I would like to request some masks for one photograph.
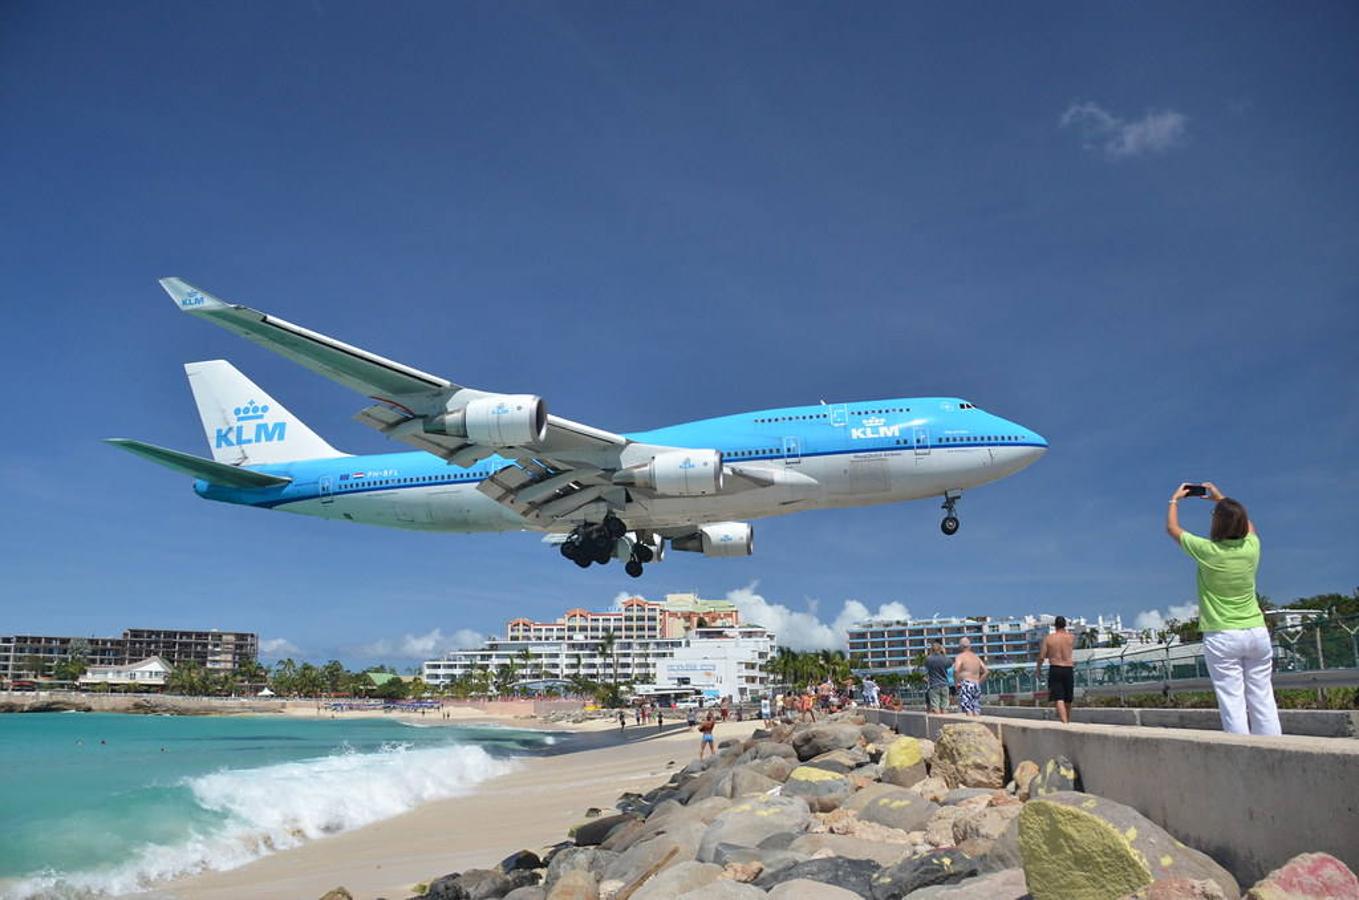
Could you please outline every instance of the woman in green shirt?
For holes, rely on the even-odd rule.
[[[1224,732],[1275,736],[1281,732],[1272,686],[1273,648],[1257,598],[1255,579],[1260,557],[1260,541],[1242,503],[1224,496],[1213,483],[1206,481],[1204,499],[1215,500],[1210,535],[1206,540],[1179,527],[1177,502],[1189,495],[1189,485],[1181,484],[1169,501],[1166,525],[1167,532],[1197,564],[1197,590],[1199,601],[1199,628],[1204,634],[1203,651],[1217,698]]]

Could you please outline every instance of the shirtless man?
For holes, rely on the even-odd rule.
[[[957,686],[957,697],[960,711],[967,715],[980,716],[981,683],[986,677],[988,669],[985,663],[970,649],[971,643],[969,638],[964,637],[959,641],[960,651],[955,658],[953,669]]]
[[[1074,696],[1073,636],[1066,630],[1067,621],[1063,615],[1057,615],[1054,621],[1054,631],[1044,638],[1036,666],[1035,683],[1040,683],[1044,659],[1049,663],[1048,687],[1050,700],[1054,700],[1060,722],[1069,724],[1070,705]]]

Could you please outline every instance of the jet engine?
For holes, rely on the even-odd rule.
[[[614,484],[629,485],[652,489],[659,495],[675,497],[692,497],[712,495],[721,491],[723,483],[722,455],[717,450],[669,450],[659,453],[647,463],[620,471],[613,478]]]
[[[508,447],[540,442],[545,438],[548,420],[545,403],[540,397],[532,395],[495,395],[470,401],[464,407],[427,418],[423,427],[426,432],[465,438],[472,443],[493,447]]]
[[[747,523],[731,522],[724,522],[700,526],[697,531],[689,535],[673,538],[671,542],[671,548],[678,551],[701,552],[708,557],[727,557],[748,556],[753,553],[753,527]]]

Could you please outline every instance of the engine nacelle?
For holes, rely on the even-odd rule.
[[[721,491],[723,483],[722,455],[717,450],[676,450],[659,453],[648,463],[621,471],[614,476],[614,483],[649,488],[662,496],[692,497],[713,495]]]
[[[700,526],[695,533],[672,539],[671,544],[672,548],[679,551],[700,552],[709,557],[732,557],[753,555],[753,527],[747,523],[725,522]]]
[[[544,401],[536,395],[498,395],[471,400],[464,407],[427,418],[423,427],[426,432],[465,438],[472,443],[493,447],[508,447],[541,442],[546,436],[548,417]]]

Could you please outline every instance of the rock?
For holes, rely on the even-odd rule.
[[[349,891],[344,886],[340,886],[327,891],[319,900],[354,900]]]
[[[764,839],[757,845],[759,849],[772,850],[787,850],[791,845],[802,834],[798,832],[778,832]]]
[[[860,895],[844,888],[807,879],[794,879],[777,884],[766,896],[772,900],[860,900]]]
[[[953,841],[956,846],[969,839],[976,838],[993,841],[1001,837],[1023,809],[1021,804],[1000,806],[992,806],[976,809],[964,809],[953,821]]]
[[[742,743],[741,739],[733,738],[728,738],[719,742],[717,746],[719,750],[724,750],[731,747],[740,747]]]
[[[1225,895],[1217,883],[1210,880],[1201,880],[1182,878],[1164,878],[1152,882],[1149,886],[1126,896],[1123,900],[1225,900]]]
[[[700,889],[716,881],[722,872],[722,867],[711,864],[687,860],[674,863],[643,883],[641,887],[632,894],[632,900],[669,900],[680,894]]]
[[[1159,877],[1214,880],[1229,898],[1239,897],[1239,889],[1232,875],[1206,855],[1185,846],[1131,807],[1092,795],[1076,792],[1061,792],[1031,799],[1019,815],[1019,841],[1027,883],[1035,900],[1072,897],[1117,898],[1146,887]]]
[[[911,894],[911,900],[1021,900],[1029,896],[1022,868],[1015,867],[989,874],[965,879],[954,884],[938,885],[921,889]]]
[[[782,787],[782,795],[802,798],[812,812],[828,812],[839,807],[841,803],[853,793],[853,787],[845,776],[830,771],[803,764],[793,771]]]
[[[931,776],[909,787],[911,790],[923,797],[937,803],[941,803],[950,790],[947,784],[941,777]]]
[[[467,900],[490,900],[501,897],[519,884],[515,886],[506,875],[497,869],[469,869],[458,875],[457,882]]]
[[[591,846],[601,844],[613,829],[634,821],[635,817],[629,814],[620,814],[593,819],[576,826],[571,830],[571,835],[577,846]]]
[[[501,900],[546,900],[547,894],[546,890],[540,887],[521,887],[513,890]]]
[[[767,896],[764,892],[752,885],[724,878],[716,881],[700,889],[680,895],[676,900],[762,900]]]
[[[928,765],[931,763],[935,754],[936,746],[934,741],[922,738],[918,740],[922,756]]]
[[[748,884],[756,880],[764,870],[764,864],[757,859],[743,862],[732,861],[724,864],[722,878]]]
[[[900,900],[915,891],[934,885],[952,884],[977,875],[979,871],[976,861],[955,848],[933,850],[921,855],[905,858],[893,866],[881,870],[872,880],[872,897],[876,900]]]
[[[1063,791],[1080,791],[1079,776],[1072,762],[1066,756],[1058,756],[1047,761],[1038,774],[1029,784],[1028,798],[1038,797]]]
[[[780,757],[794,760],[798,758],[797,753],[791,745],[786,743],[773,741],[764,741],[756,744],[742,754],[738,761],[743,764],[749,762],[776,757]]]
[[[839,857],[853,859],[867,859],[883,866],[894,864],[910,851],[910,847],[904,842],[888,843],[866,839],[858,836],[829,833],[803,834],[791,844],[789,849],[795,852],[813,855],[823,850],[829,850]]]
[[[780,783],[784,782],[791,773],[797,766],[795,757],[791,759],[783,757],[767,757],[767,758],[750,763],[745,766],[745,771],[753,771]]]
[[[1294,857],[1253,886],[1245,896],[1250,900],[1312,900],[1316,898],[1343,898],[1347,900],[1359,900],[1359,879],[1342,861],[1326,853],[1305,853]]]
[[[846,774],[869,761],[868,754],[858,747],[846,749],[842,748],[826,752],[808,761],[805,765],[823,769],[839,774]]]
[[[731,844],[720,844],[715,853],[715,863],[724,867],[731,866],[749,866],[753,869],[758,868],[752,875],[752,881],[758,879],[762,874],[774,872],[809,859],[809,855],[792,851],[788,849],[777,849],[741,847]]]
[[[994,793],[994,789],[967,787],[965,788],[955,788],[948,791],[941,801],[941,805],[955,805],[979,798],[985,798],[989,801]]]
[[[620,851],[630,846],[645,837],[650,836],[647,821],[638,819],[611,830],[607,837],[599,845],[602,849]]]
[[[546,900],[599,900],[598,882],[595,876],[588,871],[576,869],[566,872],[553,886],[546,894]]]
[[[1016,796],[1023,800],[1027,800],[1030,796],[1029,792],[1030,784],[1040,771],[1038,765],[1031,760],[1023,760],[1015,768],[1013,774],[1013,780]]]
[[[840,887],[860,897],[871,897],[871,882],[882,866],[870,860],[827,857],[802,862],[773,873],[766,873],[755,884],[768,890],[784,882],[802,879]]]
[[[860,727],[860,735],[864,742],[871,744],[887,745],[896,737],[895,733],[888,727],[875,723],[869,723]]]
[[[696,856],[699,861],[711,862],[718,843],[726,843],[754,847],[767,837],[780,832],[801,832],[806,830],[811,821],[811,814],[805,801],[797,797],[757,796],[742,799],[718,815],[703,833]]]
[[[1018,816],[1015,816],[1001,835],[993,839],[977,837],[969,837],[958,843],[958,849],[977,860],[982,873],[987,874],[1013,868],[1022,868],[1023,862],[1019,844]]]
[[[883,782],[904,787],[909,787],[925,779],[928,774],[918,739],[911,737],[900,737],[887,746],[879,762],[882,767],[882,774],[881,778]]]
[[[730,792],[727,796],[735,798],[753,794],[764,794],[779,788],[783,779],[776,780],[750,767],[743,767],[731,772],[729,783]],[[772,762],[783,765],[790,765],[785,761],[777,758]]]
[[[799,760],[806,761],[834,749],[858,746],[860,739],[859,728],[848,724],[826,724],[812,726],[797,733],[792,740],[792,746]]]
[[[674,864],[694,859],[699,843],[708,827],[700,822],[681,822],[673,828],[647,840],[639,842],[618,855],[603,871],[602,878],[607,879],[617,878],[630,883],[658,864],[662,869]]]
[[[958,723],[944,726],[936,743],[930,774],[941,777],[952,787],[982,787],[1000,789],[1004,784],[1004,752],[1000,741],[987,727],[978,723]]]
[[[965,811],[961,808],[956,806],[944,806],[937,810],[928,821],[925,827],[925,841],[933,847],[949,847],[955,845],[953,826],[956,819]]]
[[[922,829],[940,807],[905,788],[884,784],[879,784],[863,789],[842,803],[842,808],[857,813],[860,819],[907,831]]]
[[[512,854],[500,862],[499,867],[501,871],[507,873],[520,869],[535,869],[542,868],[544,864],[541,858],[534,852],[524,849]]]
[[[435,879],[429,884],[422,896],[423,900],[468,900],[468,894],[460,882],[460,873],[453,873]]]
[[[597,881],[608,866],[617,858],[619,854],[595,847],[569,847],[551,855],[545,880],[546,887],[550,890],[560,878],[570,871],[586,871],[591,873]]]

